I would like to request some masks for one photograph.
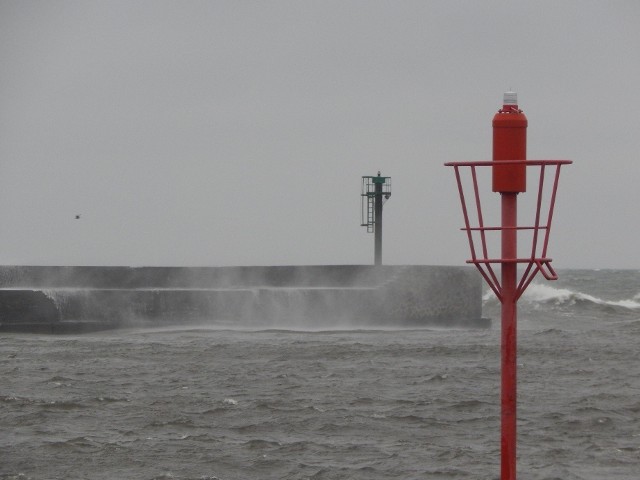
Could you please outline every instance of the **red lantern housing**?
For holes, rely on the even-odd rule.
[[[526,160],[526,131],[528,123],[526,116],[518,107],[516,92],[505,92],[503,106],[495,115],[493,119],[493,162],[501,161]],[[526,191],[526,165],[513,165],[493,166],[493,192],[508,193],[518,193]]]

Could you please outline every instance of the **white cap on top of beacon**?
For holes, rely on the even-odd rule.
[[[504,93],[504,97],[503,105],[516,105],[518,104],[517,99],[517,93],[512,91],[508,91]]]

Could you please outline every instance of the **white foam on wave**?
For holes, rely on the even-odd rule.
[[[557,288],[544,284],[531,284],[524,293],[522,298],[527,301],[534,302],[546,302],[555,301],[556,304],[562,304],[576,299],[576,295],[583,295],[577,292],[567,289]],[[584,299],[593,301],[596,297],[586,298],[591,296],[586,295]]]
[[[631,299],[615,300],[605,300],[595,296],[570,289],[553,287],[546,284],[532,283],[523,294],[521,300],[531,303],[553,303],[556,305],[573,305],[580,301],[584,301],[599,305],[603,305],[619,307],[630,309],[640,309],[640,292]],[[483,303],[497,300],[492,290],[488,290],[483,296]]]
[[[557,288],[544,284],[539,284],[535,283],[530,285],[523,295],[522,299],[533,303],[540,302],[546,303],[553,302],[557,305],[566,304],[572,305],[579,301],[586,301],[600,305],[616,306],[631,309],[640,309],[640,293],[631,299],[615,300],[605,300],[595,296],[577,291],[561,288]]]

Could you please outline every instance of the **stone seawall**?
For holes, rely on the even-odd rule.
[[[488,327],[490,322],[481,318],[482,283],[476,271],[469,267],[337,265],[332,266],[210,267],[72,267],[0,266],[0,330],[63,333],[151,325],[202,324],[256,328],[337,328],[444,326],[457,327]]]

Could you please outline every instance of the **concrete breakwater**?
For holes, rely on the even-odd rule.
[[[57,266],[0,266],[0,331],[9,331],[65,333],[140,326],[162,326],[196,324],[258,328],[301,328],[322,329],[337,328],[446,326],[455,327],[488,327],[489,321],[481,318],[482,283],[475,269],[467,267],[338,265],[332,266],[198,267],[79,267]]]

